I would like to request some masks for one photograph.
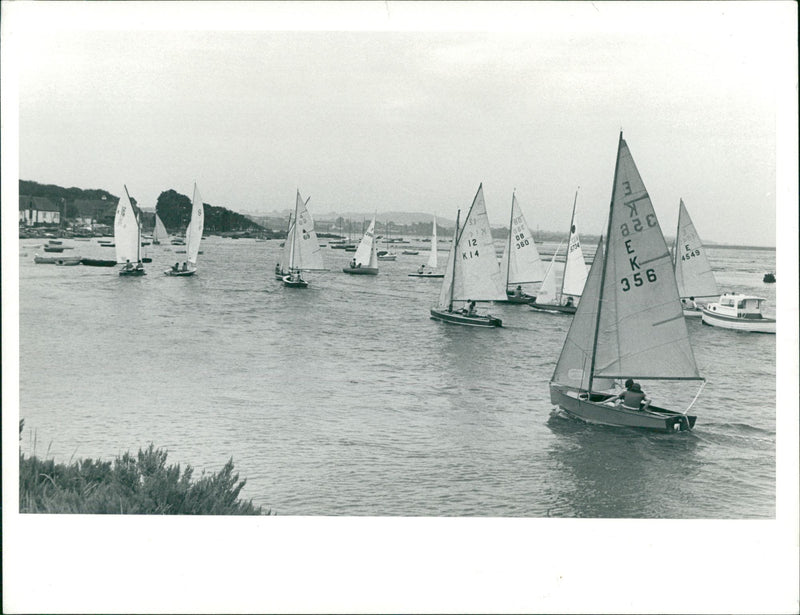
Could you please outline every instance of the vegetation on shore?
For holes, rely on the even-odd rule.
[[[112,461],[85,459],[66,464],[26,456],[20,452],[19,495],[20,513],[128,514],[243,515],[272,514],[251,502],[240,500],[239,495],[246,482],[235,472],[232,458],[217,474],[203,474],[196,480],[192,480],[193,468],[187,465],[182,472],[179,465],[167,465],[167,452],[150,444],[146,450],[140,449],[135,456],[127,452]],[[20,420],[20,433],[24,424]]]

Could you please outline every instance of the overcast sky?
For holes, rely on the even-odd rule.
[[[702,238],[717,242],[775,245],[777,119],[781,94],[793,67],[784,54],[797,48],[788,24],[796,9],[791,3],[634,4],[586,3],[429,5],[377,3],[307,5],[305,12],[262,3],[220,9],[215,3],[139,4],[44,5],[4,14],[4,38],[11,34],[14,67],[19,69],[19,171],[21,179],[121,193],[123,184],[144,207],[153,207],[159,194],[170,187],[189,196],[196,180],[206,202],[240,211],[263,212],[293,208],[295,189],[310,197],[311,214],[335,211],[420,211],[453,219],[458,208],[467,208],[482,181],[491,224],[506,225],[514,189],[532,227],[565,232],[578,185],[578,227],[583,233],[604,233],[619,131],[623,131],[666,233],[674,235],[679,201],[682,197]]]

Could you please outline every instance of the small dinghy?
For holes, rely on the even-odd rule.
[[[87,258],[81,258],[81,264],[85,266],[102,267],[113,267],[117,264],[116,260],[91,259]]]
[[[702,308],[702,322],[707,325],[740,331],[776,334],[776,320],[762,316],[761,306],[765,298],[735,293],[723,293],[718,302],[708,304]]]
[[[43,249],[44,249],[45,252],[58,253],[59,253],[63,252],[65,248],[61,246],[51,245],[45,245]]]
[[[41,256],[35,253],[34,259],[34,263],[39,264],[54,264],[58,257],[53,257]]]
[[[282,284],[288,288],[307,288],[308,284],[301,276],[301,272],[308,271],[324,271],[321,253],[314,227],[314,222],[307,208],[307,203],[310,198],[304,201],[298,190],[296,194],[296,202],[294,219],[295,223],[291,224],[283,254],[282,261],[286,266],[288,273],[282,277]]]
[[[590,423],[668,432],[692,430],[697,417],[687,415],[693,400],[683,413],[649,404],[636,380],[705,381],[699,375],[677,291],[672,260],[651,201],[625,141],[620,133],[605,246],[601,237],[581,298],[550,382],[551,402],[569,415]],[[626,390],[616,396],[613,389],[617,380],[626,380]]]
[[[508,236],[501,261],[501,270],[505,279],[507,302],[514,304],[528,304],[533,298],[529,293],[534,290],[534,283],[537,287],[543,280],[545,271],[531,232],[516,197],[512,192],[512,200]]]
[[[432,235],[431,239],[426,241],[430,241],[431,245],[428,259],[426,263],[420,266],[416,272],[408,274],[409,277],[428,278],[443,278],[445,274],[436,272],[438,265],[438,252],[437,221],[435,213],[433,217]]]
[[[55,264],[61,266],[73,266],[81,264],[81,259],[80,255],[75,257],[65,257],[59,258],[55,260]]]
[[[458,210],[453,244],[450,251],[437,306],[430,309],[430,318],[451,324],[482,327],[501,327],[503,323],[500,319],[488,314],[478,314],[475,309],[476,301],[497,301],[505,299],[503,284],[491,237],[490,227],[481,184],[468,211],[463,227],[459,227],[460,217]],[[464,302],[464,308],[454,309],[454,302]]]
[[[164,274],[173,277],[188,277],[194,275],[197,269],[197,259],[200,252],[199,248],[204,227],[204,207],[203,200],[195,183],[193,193],[191,219],[185,231],[187,260],[180,269],[177,263],[171,269],[164,271]]]
[[[131,202],[126,186],[124,185],[124,194],[120,197],[115,214],[114,231],[114,244],[110,244],[115,248],[117,263],[124,263],[118,274],[124,277],[137,277],[145,274],[141,259],[141,228],[139,220],[139,216]]]
[[[364,234],[352,260],[347,267],[342,268],[345,273],[356,275],[377,275],[379,271],[378,266],[378,260],[374,236],[375,216]]]

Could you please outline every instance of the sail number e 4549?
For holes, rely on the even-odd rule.
[[[641,286],[646,282],[652,283],[656,281],[657,277],[654,269],[648,269],[644,272],[645,278],[643,278],[641,273],[637,272],[632,275],[633,285],[635,287]],[[623,292],[629,291],[632,287],[631,282],[628,277],[624,277],[620,280]]]
[[[700,255],[700,249],[698,248],[687,252],[681,256],[681,261],[686,261],[691,259]]]

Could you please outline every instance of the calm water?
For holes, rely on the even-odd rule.
[[[514,516],[692,518],[767,518],[775,516],[775,336],[729,332],[689,322],[698,367],[709,382],[692,410],[699,417],[694,432],[658,435],[583,424],[554,412],[547,387],[571,318],[537,313],[524,306],[496,305],[490,310],[504,320],[503,329],[484,330],[446,325],[428,318],[442,281],[406,277],[427,258],[421,243],[419,256],[399,255],[396,262],[381,262],[378,277],[347,276],[340,269],[353,255],[323,247],[328,273],[309,274],[307,290],[286,289],[272,277],[280,242],[210,238],[204,241],[197,277],[171,279],[160,272],[186,255],[175,255],[172,247],[149,247],[153,261],[141,279],[119,278],[116,268],[64,267],[33,264],[36,240],[21,240],[20,261],[20,416],[25,419],[22,452],[43,454],[61,461],[85,457],[109,459],[152,443],[169,451],[169,461],[216,473],[230,457],[247,484],[241,495],[282,515]],[[775,270],[775,251],[709,249],[721,289],[752,292],[768,298],[774,314],[775,286],[761,283],[764,272]],[[647,393],[675,408],[686,408],[698,385],[648,385]],[[64,242],[85,257],[113,258],[113,251],[91,242]]]

